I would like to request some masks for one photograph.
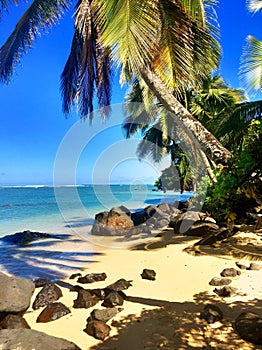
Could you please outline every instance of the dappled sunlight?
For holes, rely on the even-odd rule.
[[[117,329],[117,334],[106,340],[102,343],[92,347],[91,350],[110,350],[114,349],[121,350],[131,349],[142,350],[154,350],[158,349],[173,350],[185,350],[189,349],[194,350],[206,349],[221,350],[233,350],[238,349],[245,350],[262,349],[262,346],[257,346],[242,340],[234,330],[234,320],[242,311],[252,309],[253,311],[261,314],[262,310],[262,301],[257,299],[251,300],[247,303],[239,301],[227,302],[205,292],[193,295],[195,302],[169,302],[162,300],[157,300],[135,297],[128,297],[127,302],[132,302],[158,306],[151,310],[143,310],[139,316],[132,314],[124,317],[119,316],[119,318],[111,322],[111,326]],[[207,303],[213,303],[221,309],[224,315],[222,322],[217,322],[213,324],[207,324],[205,320],[200,319],[200,313]]]

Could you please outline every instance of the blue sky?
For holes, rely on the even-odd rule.
[[[33,50],[23,57],[22,64],[16,70],[9,85],[0,85],[0,115],[1,119],[0,130],[0,185],[17,184],[48,184],[52,183],[54,161],[59,146],[64,136],[79,119],[76,112],[66,119],[61,111],[61,100],[59,90],[60,76],[70,48],[73,22],[70,13],[61,20],[61,24],[53,28],[48,35],[43,35],[35,42]],[[222,0],[218,12],[221,29],[221,41],[223,52],[221,67],[219,72],[232,87],[240,87],[238,73],[240,58],[247,35],[251,34],[262,40],[261,25],[262,13],[252,15],[247,12],[245,0]],[[127,167],[123,162],[111,170],[111,180],[115,182],[126,182],[135,180],[135,174],[144,170],[147,182],[157,174],[150,164],[138,165],[132,159],[132,167],[133,175],[127,171]],[[90,170],[97,159],[103,148],[105,138],[101,138],[99,144],[94,142],[93,152],[89,152],[87,164],[85,163],[86,155],[84,155],[78,165],[77,182],[90,182]],[[9,14],[3,14],[2,22],[0,22],[0,46],[11,32],[24,9],[26,9],[26,4],[19,7],[11,6]],[[112,104],[123,102],[125,89],[121,89],[116,81],[114,82]],[[121,139],[121,134],[119,130],[112,134],[112,145]],[[60,181],[66,183],[70,180],[65,177]],[[262,98],[258,94],[257,98]],[[106,139],[110,138],[107,134]]]

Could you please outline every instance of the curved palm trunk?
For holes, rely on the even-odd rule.
[[[141,76],[145,82],[157,98],[168,111],[178,116],[178,117],[189,130],[194,134],[196,138],[199,142],[203,151],[207,154],[207,156],[217,164],[221,163],[225,164],[232,154],[215,138],[213,134],[208,131],[197,119],[195,119],[173,95],[166,86],[160,79],[157,75],[148,68],[144,67],[140,72]]]

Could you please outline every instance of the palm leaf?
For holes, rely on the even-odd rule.
[[[68,10],[71,4],[71,0],[35,0],[29,7],[18,22],[14,30],[0,50],[0,82],[8,82],[13,72],[15,65],[20,62],[21,56],[31,48],[36,37],[41,31],[46,29],[57,23],[64,11]]]
[[[247,4],[248,6],[249,11],[252,12],[256,12],[262,9],[262,0],[249,0]]]
[[[2,17],[2,12],[4,11],[8,12],[8,4],[17,4],[15,5],[19,4],[19,0],[0,0],[0,21]]]
[[[261,89],[262,85],[262,42],[252,36],[248,36],[246,45],[241,59],[240,76],[246,85],[248,89],[257,89],[255,90]]]

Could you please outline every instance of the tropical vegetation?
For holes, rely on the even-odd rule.
[[[205,172],[209,175],[210,186],[206,203],[208,209],[221,211],[220,219],[231,220],[234,216],[233,207],[228,199],[235,201],[240,194],[253,194],[254,189],[246,189],[251,180],[253,185],[261,175],[261,151],[258,146],[261,141],[261,102],[248,103],[243,91],[229,88],[221,77],[213,76],[213,72],[218,68],[220,56],[219,29],[215,12],[217,0],[81,0],[75,2],[70,0],[35,0],[30,2],[27,9],[0,50],[0,81],[5,83],[9,82],[17,64],[32,46],[37,35],[57,23],[65,12],[75,5],[74,20],[74,31],[70,52],[61,76],[61,91],[63,103],[63,111],[68,115],[73,106],[77,106],[80,116],[92,120],[95,95],[103,118],[108,118],[113,76],[116,71],[120,72],[120,82],[131,86],[131,91],[128,96],[127,113],[124,128],[128,137],[142,129],[143,139],[138,150],[139,156],[150,155],[157,162],[165,154],[169,154],[171,159],[170,168],[171,174],[175,169],[179,173],[182,189],[187,188],[192,183],[194,188]],[[258,86],[261,81],[261,45],[250,45],[242,68],[242,72],[255,72],[256,82],[252,84]],[[0,14],[13,4],[19,4],[20,0],[1,0],[0,5]],[[249,0],[250,8],[254,10],[261,8],[261,0]]]

